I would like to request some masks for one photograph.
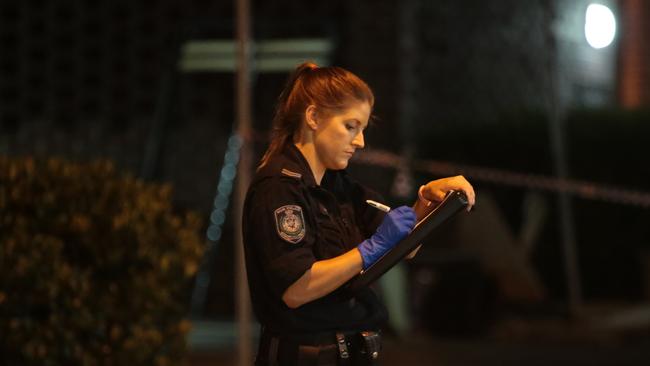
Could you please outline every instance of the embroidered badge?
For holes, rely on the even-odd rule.
[[[299,242],[304,238],[306,230],[305,229],[303,212],[301,207],[296,205],[285,205],[275,210],[276,227],[279,235],[284,240],[294,244]]]

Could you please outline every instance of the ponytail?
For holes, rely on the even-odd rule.
[[[293,135],[299,128],[300,119],[291,118],[291,106],[296,98],[292,93],[298,80],[306,73],[307,73],[319,67],[313,62],[304,62],[297,67],[290,75],[279,97],[277,102],[274,116],[272,120],[271,141],[269,146],[262,158],[258,169],[264,166],[270,158],[282,149],[293,136]]]

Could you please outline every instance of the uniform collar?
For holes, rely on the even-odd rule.
[[[315,186],[317,185],[312,171],[310,167],[308,162],[300,150],[292,143],[288,143],[285,147],[283,151],[283,155],[290,161],[295,164],[291,164],[296,171],[294,172],[300,174],[303,181],[309,186]],[[290,170],[292,168],[286,168]]]
[[[315,183],[315,178],[307,160],[299,149],[294,144],[290,143],[286,147],[287,156],[301,168],[299,172],[302,176],[301,178],[305,184],[311,187],[319,186]],[[341,170],[334,170],[326,169],[322,178],[321,181],[320,187],[330,191],[334,191],[336,186],[339,181],[338,177],[345,176],[347,173],[345,169]]]
[[[306,185],[310,187],[317,187],[313,173],[308,162],[302,153],[293,143],[288,142],[278,154],[271,158],[267,165],[258,172],[258,177],[261,178],[267,176],[285,176],[300,180]],[[333,186],[337,179],[335,177],[341,174],[345,175],[345,170],[331,170],[327,169],[321,182],[321,188],[327,188]]]

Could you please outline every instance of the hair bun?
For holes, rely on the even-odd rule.
[[[296,68],[299,70],[314,70],[319,68],[319,66],[315,63],[312,61],[305,61]]]

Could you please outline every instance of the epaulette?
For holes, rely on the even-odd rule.
[[[282,174],[293,178],[299,179],[303,176],[299,173],[295,172],[289,170],[285,168],[284,167],[281,171]]]

